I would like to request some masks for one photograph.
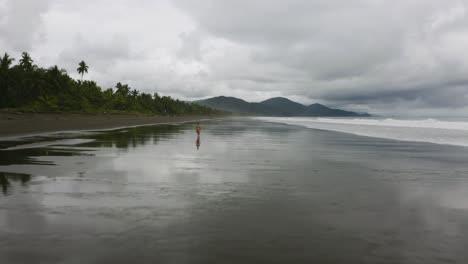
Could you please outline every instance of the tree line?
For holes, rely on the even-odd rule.
[[[141,92],[119,82],[113,88],[103,89],[93,81],[83,79],[84,74],[88,73],[89,66],[83,61],[79,62],[77,71],[81,76],[81,80],[76,80],[70,77],[66,70],[60,68],[56,65],[49,68],[42,68],[34,64],[33,60],[27,52],[23,52],[17,65],[13,65],[15,60],[6,53],[0,57],[0,109],[7,108],[14,108],[27,111],[73,111],[93,113],[141,113],[165,115],[210,114],[217,113],[217,111],[207,107],[174,99],[169,96],[161,96],[157,93],[152,94]]]

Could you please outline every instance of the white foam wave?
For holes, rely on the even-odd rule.
[[[468,131],[468,122],[443,121],[429,118],[430,119],[416,120],[401,120],[389,118],[385,119],[345,119],[323,118],[316,118],[317,122],[344,124],[364,125],[375,126],[403,127],[414,128],[429,128],[446,129],[463,130]]]
[[[383,138],[407,141],[430,142],[428,143],[468,146],[468,122],[456,121],[446,121],[434,119],[408,120],[387,118],[388,119],[362,118],[306,118],[261,117],[257,117],[256,119],[265,121],[304,126],[311,128],[335,131],[349,133],[358,135]]]

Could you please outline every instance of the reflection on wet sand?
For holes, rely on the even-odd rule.
[[[40,158],[41,157],[47,157],[86,156],[93,156],[93,152],[89,152],[89,148],[112,148],[123,149],[134,148],[149,144],[156,144],[160,140],[165,140],[180,132],[182,128],[177,125],[160,125],[155,127],[150,126],[125,129],[121,129],[110,131],[91,133],[79,136],[83,139],[83,143],[79,143],[72,146],[63,145],[63,139],[69,135],[61,135],[41,136],[36,138],[29,138],[22,140],[0,142],[0,166],[12,165],[16,164],[31,165],[54,165],[54,163]],[[32,144],[35,139],[39,142],[45,141],[50,142],[47,146],[40,146],[36,148],[21,148],[23,146]]]
[[[4,196],[12,194],[11,193],[12,186],[11,182],[20,182],[22,186],[25,186],[30,180],[32,175],[15,173],[0,172],[0,184],[2,188],[2,192]]]
[[[199,123],[198,123],[195,129],[197,134],[196,145],[198,151],[199,149],[199,148],[201,144],[200,136],[201,132],[201,127]]]
[[[198,135],[196,141],[196,145],[198,151],[201,144],[200,135]]]
[[[311,263],[466,263],[468,236],[466,194],[468,187],[468,151],[463,148],[384,140],[241,119],[204,122],[204,149],[199,152],[193,149],[194,124],[130,128],[75,136],[86,140],[74,145],[69,145],[49,144],[54,138],[43,139],[48,145],[35,148],[21,149],[22,142],[9,142],[0,146],[8,146],[9,150],[0,151],[0,184],[4,194],[0,198],[0,263]],[[202,136],[197,136],[195,144],[199,149]],[[6,171],[33,174],[11,174]]]

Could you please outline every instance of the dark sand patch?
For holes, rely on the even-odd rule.
[[[109,129],[128,126],[148,125],[153,124],[170,123],[174,123],[199,120],[204,119],[213,118],[213,116],[167,116],[119,114],[89,114],[55,113],[19,113],[0,111],[0,137],[20,136],[25,135],[61,131],[85,130],[104,129]]]

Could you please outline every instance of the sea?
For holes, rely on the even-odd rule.
[[[443,144],[461,146],[468,146],[468,119],[460,118],[438,118],[440,119],[428,118],[413,119],[405,118],[325,118],[320,117],[316,118],[286,117],[258,117],[257,120],[302,126],[315,129],[334,131],[364,136],[405,141],[424,142],[438,144]]]

